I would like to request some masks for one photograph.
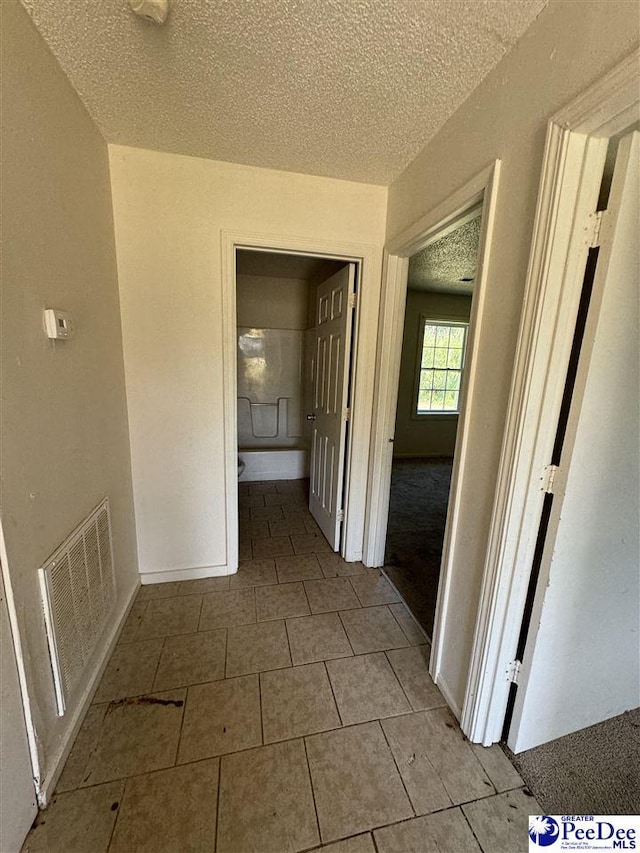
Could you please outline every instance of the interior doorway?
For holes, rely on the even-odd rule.
[[[444,234],[435,234],[424,247],[409,258],[407,288],[395,423],[389,509],[384,560],[385,570],[430,638],[433,631],[458,424],[462,406],[466,348],[470,332],[473,294],[481,227],[481,208],[477,207],[449,226]]]
[[[467,334],[464,379],[460,387],[460,413],[457,427],[432,638],[429,671],[456,717],[462,721],[467,713],[475,713],[476,696],[467,695],[464,686],[473,656],[473,619],[460,617],[479,606],[472,587],[477,567],[462,557],[465,539],[464,511],[469,512],[469,505],[463,499],[473,478],[474,463],[470,447],[470,425],[481,402],[477,390],[477,379],[480,362],[480,343],[483,339],[483,317],[494,230],[501,161],[496,160],[472,178],[456,192],[392,240],[386,250],[380,323],[379,356],[376,379],[377,391],[368,487],[370,513],[365,551],[365,565],[383,567],[386,543],[404,319],[407,294],[409,259],[424,248],[481,214],[474,290]],[[466,722],[461,730],[467,734]]]
[[[341,551],[343,522],[345,517],[345,475],[351,386],[350,382],[358,264],[347,260],[276,252],[238,249],[236,255],[237,383],[237,438],[239,483],[296,482],[298,490],[306,490],[309,511],[314,519],[314,534],[323,535],[332,551]],[[240,559],[261,555],[262,544],[245,535]],[[281,510],[264,508],[262,522],[274,525]],[[251,525],[257,535],[265,525]]]

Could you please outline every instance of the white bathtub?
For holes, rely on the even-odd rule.
[[[294,448],[289,447],[264,449],[256,448],[238,448],[238,457],[245,465],[243,472],[239,477],[239,482],[265,481],[270,480],[289,480],[305,478],[309,476],[309,451],[305,448]]]

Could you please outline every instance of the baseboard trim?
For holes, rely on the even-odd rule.
[[[121,631],[135,600],[139,587],[137,582],[119,616],[114,622],[96,666],[72,714],[72,723],[68,729],[59,747],[48,771],[37,792],[38,807],[42,809],[46,808],[60,776],[83,721],[90,706],[99,683],[116,644]]]
[[[214,566],[191,568],[172,569],[161,571],[140,573],[140,580],[142,585],[170,582],[201,579],[211,577],[219,577],[237,573],[237,568],[231,568],[227,565],[222,566]]]

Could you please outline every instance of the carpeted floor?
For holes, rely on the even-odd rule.
[[[432,459],[398,459],[393,462],[385,559],[385,572],[395,585],[430,638],[432,637],[443,541],[451,477],[452,460],[447,458]]]
[[[640,708],[514,756],[505,750],[546,814],[640,814]]]

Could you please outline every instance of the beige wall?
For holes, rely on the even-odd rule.
[[[309,285],[305,280],[251,275],[237,275],[236,280],[237,306],[237,326],[279,329],[304,330],[307,326],[309,294]]]
[[[394,456],[432,456],[454,455],[458,415],[438,415],[414,417],[416,368],[422,314],[434,319],[464,320],[468,321],[471,308],[471,297],[414,290],[408,290],[406,303],[394,441]]]
[[[377,247],[376,267],[380,262],[384,236],[387,192],[385,188],[110,145],[110,154],[118,261],[140,569],[147,572],[226,566],[224,439],[222,310],[225,295],[222,284],[221,235],[222,230],[324,241],[364,243]],[[368,293],[369,317],[378,309],[379,293]]]
[[[630,52],[638,40],[638,4],[608,0],[600,2],[551,1],[518,44],[462,106],[440,132],[389,189],[388,237],[393,237],[445,199],[495,158],[503,159],[494,235],[494,244],[485,302],[485,321],[481,337],[475,393],[478,416],[469,431],[469,456],[474,467],[461,502],[459,551],[451,589],[451,623],[446,625],[443,641],[443,674],[456,700],[461,702],[464,693],[484,560],[513,364],[548,118]]]
[[[105,494],[111,498],[119,613],[138,582],[117,280],[107,149],[103,139],[20,4],[2,1],[2,171],[3,175],[2,332],[2,519],[38,736],[46,773],[69,732],[69,723],[77,707],[73,704],[64,718],[57,718],[36,570]],[[51,343],[43,332],[43,309],[49,306],[71,311],[77,327],[74,340]]]

